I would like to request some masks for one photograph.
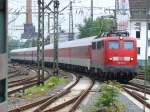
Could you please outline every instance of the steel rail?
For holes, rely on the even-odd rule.
[[[79,81],[79,77],[76,78],[78,79],[74,82],[76,83],[74,83],[70,86],[64,90],[60,93],[58,93],[53,97],[51,98],[47,101],[41,105],[35,110],[33,111],[36,112],[40,112],[46,108],[47,106],[51,104],[55,101],[60,97],[61,97],[70,92],[71,88],[73,88]]]
[[[149,108],[150,110],[150,104],[148,102],[144,102],[146,101],[142,98],[145,96],[142,96],[142,97],[137,94],[133,92],[128,90],[129,89],[124,88],[125,91],[133,97],[143,104],[145,104],[147,108]]]
[[[94,83],[93,79],[88,89],[84,91],[82,95],[78,98],[69,111],[70,112],[75,112],[75,111],[81,102],[87,95],[93,86],[95,82]]]
[[[13,94],[22,90],[24,90],[31,87],[35,86],[37,83],[37,81],[30,81],[26,83],[30,83],[28,84],[23,85],[24,86],[13,90],[9,90],[11,91],[8,90],[8,96],[9,95]],[[52,75],[46,70],[45,71],[50,75],[46,75],[48,76],[44,78],[44,82],[45,81]],[[19,85],[21,86],[23,84]]]
[[[81,78],[77,77],[75,82],[68,87],[66,89],[62,91],[56,92],[57,93],[53,95],[48,97],[41,100],[36,101],[32,103],[26,104],[22,106],[20,106],[16,108],[9,110],[9,112],[14,112],[26,110],[30,109],[39,105],[43,105],[42,106],[43,109],[46,105],[44,104],[48,104],[45,102],[54,101],[59,97],[64,94],[70,91],[70,89],[76,85],[79,81],[79,79]],[[41,106],[37,108],[38,109],[34,111],[37,111],[42,108],[41,107]]]

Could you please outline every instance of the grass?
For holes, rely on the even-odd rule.
[[[48,92],[50,90],[59,85],[67,84],[69,81],[63,77],[53,76],[51,78],[44,83],[44,85],[36,86],[34,86],[30,88],[25,90],[25,96],[23,96],[24,98],[31,99],[34,97],[37,97],[46,95]],[[16,96],[18,96],[17,94]]]

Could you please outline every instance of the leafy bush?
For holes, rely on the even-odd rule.
[[[99,109],[105,109],[106,112],[123,112],[125,108],[125,105],[121,103],[118,99],[118,96],[120,92],[119,92],[121,89],[122,88],[120,84],[116,82],[113,82],[109,81],[108,83],[104,84],[101,88],[101,94],[98,98],[98,100],[96,104],[96,107],[99,107]]]

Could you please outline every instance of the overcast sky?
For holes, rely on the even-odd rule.
[[[78,31],[76,26],[79,24],[83,24],[84,17],[85,18],[90,16],[90,6],[91,0],[73,0],[76,2],[74,3],[73,4],[73,10],[74,22],[75,32],[79,32]],[[9,35],[13,36],[13,38],[18,37],[16,38],[20,38],[21,33],[23,33],[23,26],[26,20],[25,14],[21,14],[18,16],[15,15],[11,13],[10,15],[9,13],[9,22],[11,22],[9,25]],[[104,9],[109,8],[111,9],[114,8],[114,4],[115,4],[114,0],[93,0],[94,2],[94,7],[97,7],[95,8],[94,9],[94,18],[100,17],[102,15],[112,13],[110,12],[104,12]],[[26,9],[26,0],[8,0],[9,2],[8,1],[9,12],[13,12],[17,10],[18,11],[24,12]],[[69,10],[67,8],[63,13],[63,15],[59,16],[59,24],[60,24],[62,29],[64,29],[67,33],[68,29],[68,14]],[[70,0],[60,0],[60,6],[59,10],[60,10],[68,4]],[[37,22],[38,18],[37,14],[33,14],[33,23],[36,27],[36,31],[37,29]],[[37,12],[37,0],[33,0],[33,12]],[[45,17],[45,36],[47,33],[47,17]],[[44,4],[46,4],[51,0],[45,0],[46,3]],[[51,7],[53,10],[52,6],[51,4]],[[14,22],[11,21],[15,20]],[[52,18],[51,21],[52,22]],[[52,25],[52,23],[50,24]],[[15,19],[16,17],[16,20]]]

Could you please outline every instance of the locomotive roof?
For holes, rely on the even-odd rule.
[[[119,40],[121,38],[119,37],[103,37],[95,39],[91,42],[93,42],[105,40]],[[135,38],[131,37],[120,37],[124,39],[122,40],[135,40]]]
[[[80,46],[91,45],[92,40],[97,36],[92,36],[94,37],[90,37],[81,39],[79,39],[71,41],[63,42],[58,44],[59,46],[59,48],[63,48],[74,47]],[[38,49],[36,47],[32,47],[30,48],[16,49],[11,51],[11,53],[20,52],[28,51],[32,51]],[[53,48],[53,44],[48,44],[50,45],[46,45],[45,48],[46,49],[52,49]]]

